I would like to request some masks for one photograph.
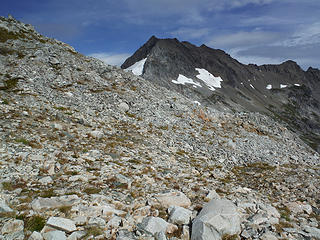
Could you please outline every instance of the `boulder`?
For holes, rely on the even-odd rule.
[[[191,240],[221,240],[222,235],[234,235],[240,233],[240,218],[236,207],[230,200],[224,199],[214,199],[205,205],[199,214],[193,222],[192,227],[192,233]]]

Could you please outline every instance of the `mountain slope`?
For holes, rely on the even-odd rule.
[[[240,63],[221,50],[212,49],[204,45],[198,47],[187,42],[180,42],[176,39],[158,39],[153,36],[139,49],[123,63],[122,68],[127,69],[135,63],[144,60],[140,67],[139,75],[166,88],[175,90],[194,100],[217,109],[236,111],[247,111],[260,112],[287,123],[291,130],[295,131],[316,150],[320,142],[320,124],[319,120],[320,112],[320,84],[320,70],[310,68],[306,71],[302,70],[294,61],[288,61],[278,65],[265,65],[259,66],[251,64],[245,65]]]
[[[229,199],[241,218],[238,235],[246,239],[270,237],[283,238],[312,238],[317,232],[320,204],[317,199],[320,183],[319,155],[302,142],[296,135],[269,117],[256,113],[227,113],[199,106],[178,93],[168,90],[116,67],[110,66],[96,59],[83,56],[66,44],[40,35],[30,26],[10,18],[0,18],[0,70],[0,224],[0,231],[3,239],[27,239],[32,234],[34,238],[59,239],[153,239],[163,235],[170,239],[189,239],[192,221],[206,201],[215,198]],[[183,206],[177,209],[188,215],[181,220],[175,220],[172,209],[168,210],[170,204]]]

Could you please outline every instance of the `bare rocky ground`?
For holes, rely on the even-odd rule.
[[[183,97],[115,67],[107,65],[96,59],[85,57],[64,43],[41,36],[33,30],[32,26],[21,23],[11,18],[0,18],[0,25],[0,229],[1,239],[185,239],[226,239],[320,239],[320,174],[319,155],[303,143],[295,134],[268,117],[253,113],[226,113],[199,106]],[[213,223],[216,235],[196,236],[199,231],[199,213],[203,207],[201,217],[213,202],[220,207]]]

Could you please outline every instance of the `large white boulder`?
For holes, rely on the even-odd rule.
[[[205,205],[199,214],[193,222],[192,229],[192,233],[191,240],[221,240],[222,236],[227,235],[232,235],[240,233],[240,218],[236,207],[230,200],[224,199],[214,199]]]

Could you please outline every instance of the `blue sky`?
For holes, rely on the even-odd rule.
[[[98,57],[111,64],[120,64],[153,35],[162,38],[171,38],[176,37],[180,40],[185,40],[198,45],[205,44],[211,47],[222,49],[241,62],[261,64],[270,63],[279,63],[289,59],[294,60],[305,69],[310,66],[320,68],[320,0],[161,0],[56,0],[52,1],[44,0],[30,0],[26,1],[16,0],[4,0],[1,2],[0,15],[5,16],[11,14],[18,20],[34,25],[37,31],[47,36],[52,37],[72,45],[78,51],[84,54]]]

